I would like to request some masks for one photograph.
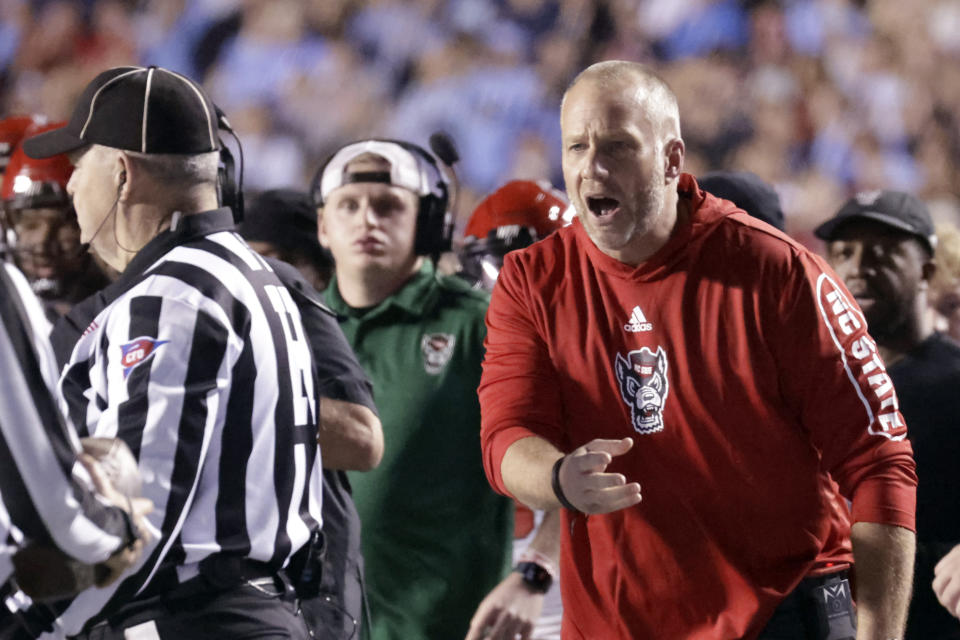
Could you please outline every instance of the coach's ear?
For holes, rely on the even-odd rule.
[[[678,179],[683,169],[683,163],[685,152],[685,145],[681,138],[673,138],[666,143],[664,149],[664,168],[665,182],[668,184]]]

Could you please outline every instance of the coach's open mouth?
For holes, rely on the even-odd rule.
[[[587,197],[586,200],[589,210],[596,216],[601,217],[612,214],[618,210],[620,205],[619,201],[615,199],[606,197]]]

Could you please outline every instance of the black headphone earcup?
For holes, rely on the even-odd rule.
[[[231,135],[236,143],[240,159],[239,172],[232,152],[221,136],[218,140],[220,144],[218,175],[218,193],[221,206],[226,206],[230,208],[233,214],[234,224],[241,224],[244,215],[243,179],[244,161],[242,144],[220,107],[214,104],[217,116],[218,129]]]
[[[422,197],[420,202],[415,239],[415,254],[435,256],[451,250],[453,233],[452,216],[449,215],[446,197],[440,198],[431,195]]]
[[[221,206],[229,207],[233,213],[234,223],[239,224],[243,218],[243,195],[239,190],[236,178],[236,167],[234,157],[228,146],[221,140],[221,147],[218,171],[218,189],[220,196]]]

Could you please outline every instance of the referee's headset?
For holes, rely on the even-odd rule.
[[[414,251],[416,255],[430,256],[435,264],[441,254],[451,250],[454,227],[453,213],[459,192],[459,182],[454,166],[460,158],[452,139],[445,132],[436,132],[430,136],[429,141],[432,153],[416,144],[395,139],[375,138],[366,139],[358,142],[370,141],[394,144],[406,151],[416,160],[420,172],[436,185],[438,193],[418,194],[419,204],[415,233]],[[339,151],[330,156],[315,174],[310,187],[310,193],[316,207],[323,207],[325,203],[321,191],[324,172]]]
[[[237,146],[239,158],[239,171],[232,152],[223,139],[219,137],[220,147],[220,155],[218,171],[218,196],[221,206],[228,206],[232,211],[235,225],[239,225],[243,221],[244,213],[243,178],[244,166],[243,148],[239,138],[230,124],[226,116],[220,107],[214,104],[215,111],[218,119],[218,129],[231,135]]]

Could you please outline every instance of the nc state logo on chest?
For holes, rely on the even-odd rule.
[[[456,342],[456,336],[448,333],[431,333],[422,335],[421,344],[421,352],[423,357],[424,367],[426,372],[431,375],[438,375],[450,359],[453,353]]]
[[[617,351],[614,360],[614,368],[622,400],[630,408],[631,424],[637,433],[646,435],[661,432],[664,428],[663,414],[669,391],[668,368],[667,354],[659,345],[655,352],[645,346],[638,350],[631,350],[625,357]]]

